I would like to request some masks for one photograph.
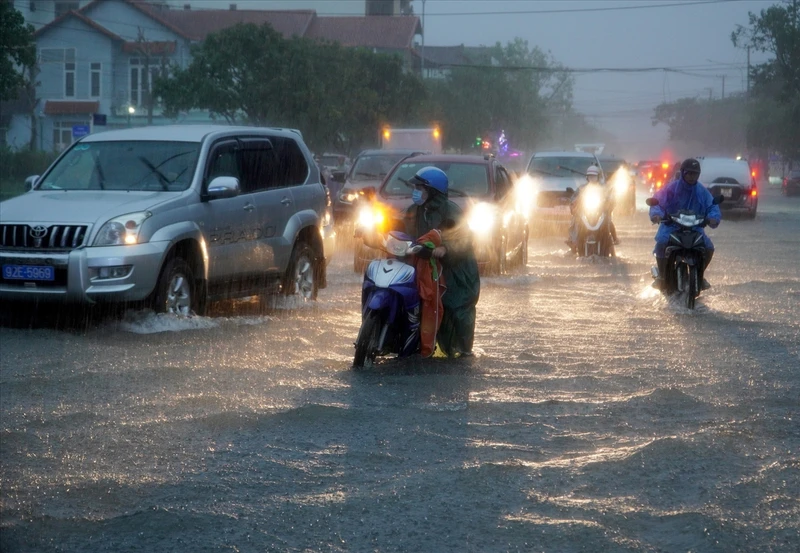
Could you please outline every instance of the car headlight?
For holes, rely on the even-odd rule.
[[[627,174],[621,170],[618,170],[615,174],[613,178],[613,184],[614,190],[616,195],[621,196],[625,194],[628,191],[630,182]]]
[[[139,232],[144,221],[152,215],[150,211],[126,214],[110,220],[103,225],[97,235],[94,242],[94,246],[103,246],[130,245],[139,243]]]
[[[582,202],[584,211],[588,213],[593,213],[600,209],[603,202],[602,192],[597,188],[593,187],[591,188],[587,188],[583,193]]]
[[[345,203],[352,204],[358,197],[358,193],[350,189],[343,189],[339,195],[339,200]]]
[[[495,224],[495,216],[496,218],[495,208],[490,204],[481,202],[474,205],[470,213],[468,220],[468,225],[470,229],[474,233],[480,238],[485,237],[493,228]]]
[[[359,228],[363,230],[379,230],[386,219],[386,215],[383,209],[376,205],[368,205],[361,208],[358,213],[357,223]]]
[[[531,209],[534,204],[538,191],[538,187],[532,178],[528,175],[523,175],[514,183],[515,203],[515,208],[517,212],[527,218],[530,214]]]

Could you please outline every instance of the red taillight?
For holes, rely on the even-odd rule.
[[[754,179],[756,176],[756,171],[754,170],[752,172],[751,170],[751,175]]]
[[[755,188],[753,188],[750,193],[751,197],[757,197],[758,193],[757,189]]]
[[[662,182],[661,181],[657,181],[656,186],[656,188],[660,188],[662,186]]]

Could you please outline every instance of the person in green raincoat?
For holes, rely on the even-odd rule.
[[[476,307],[480,293],[480,277],[472,241],[472,236],[461,208],[448,199],[448,177],[442,170],[432,166],[422,168],[407,182],[414,187],[412,194],[413,205],[404,213],[405,232],[414,237],[420,237],[434,229],[442,231],[443,244],[432,251],[432,255],[442,262],[446,290],[442,298],[444,313],[437,337],[437,342],[442,352],[451,357],[472,355],[476,317]]]

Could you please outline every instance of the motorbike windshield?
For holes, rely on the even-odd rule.
[[[71,148],[44,177],[37,190],[56,190],[167,191],[177,192],[188,189],[193,179],[201,144],[192,142],[143,141],[109,141],[99,142],[78,143]]]
[[[381,194],[387,197],[411,197],[412,188],[406,183],[423,167],[435,166],[445,172],[448,178],[449,186],[449,196],[487,196],[490,192],[489,175],[485,164],[460,162],[408,162],[400,163],[387,180]]]

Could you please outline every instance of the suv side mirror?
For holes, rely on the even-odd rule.
[[[337,171],[332,171],[332,180],[339,183],[345,183],[346,179],[346,171],[340,170],[335,170]]]
[[[206,198],[210,199],[227,198],[238,196],[240,192],[239,180],[235,177],[225,176],[214,177],[209,184],[207,189]]]
[[[575,191],[574,190],[572,187],[567,187],[566,190],[566,192],[570,194],[574,194]]]
[[[32,175],[34,176],[30,176],[25,179],[25,190],[26,192],[32,190],[35,185],[40,177],[40,175]]]

